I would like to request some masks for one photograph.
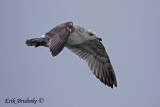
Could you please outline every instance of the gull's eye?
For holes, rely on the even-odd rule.
[[[90,37],[91,36],[95,35],[93,33],[89,33]]]

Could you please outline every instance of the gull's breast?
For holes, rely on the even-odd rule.
[[[72,32],[74,33],[71,33],[68,39],[67,45],[74,45],[81,44],[85,42],[85,38],[83,36],[76,32]]]

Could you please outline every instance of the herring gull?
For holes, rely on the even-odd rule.
[[[101,44],[102,39],[97,36],[95,32],[92,31],[79,26],[75,26],[74,27],[73,22],[66,22],[55,27],[48,32],[46,34],[39,38],[35,38],[27,40],[26,43],[29,46],[34,46],[36,47],[41,46],[48,47],[53,57],[59,54],[63,49],[65,47],[69,49],[74,53],[87,62],[89,67],[93,73],[101,82],[110,87],[113,88],[113,84],[116,88],[117,87],[117,83],[116,78],[112,65],[104,47],[102,43]]]

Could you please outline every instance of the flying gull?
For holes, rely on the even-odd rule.
[[[104,47],[102,43],[101,44],[102,39],[97,36],[95,32],[92,31],[79,26],[73,26],[73,22],[66,22],[55,27],[48,32],[46,34],[39,38],[35,38],[27,40],[26,43],[29,46],[34,46],[36,47],[41,46],[48,47],[53,57],[59,54],[63,49],[65,47],[69,49],[74,53],[87,62],[89,67],[93,73],[101,82],[110,87],[113,88],[113,84],[116,88],[117,87],[117,83],[115,74],[109,58]]]

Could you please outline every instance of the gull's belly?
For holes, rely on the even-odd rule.
[[[83,36],[76,33],[72,33],[69,37],[68,40],[67,45],[74,45],[81,44],[87,41],[85,39]]]

